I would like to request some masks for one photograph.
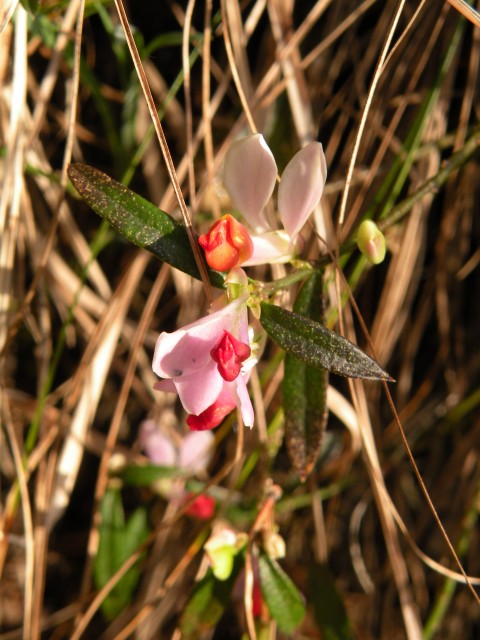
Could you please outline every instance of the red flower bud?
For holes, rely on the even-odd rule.
[[[220,374],[225,380],[230,382],[236,379],[240,372],[241,368],[241,363],[249,357],[251,353],[251,348],[246,344],[238,340],[228,331],[224,330],[223,335],[210,352],[211,357],[217,364],[218,370]]]
[[[249,234],[245,227],[229,214],[226,214],[211,227],[208,233],[200,236],[198,241],[205,252],[207,263],[213,269],[224,272],[236,267],[250,258],[253,252],[253,244]]]
[[[213,515],[215,511],[215,501],[212,497],[205,494],[199,494],[186,510],[186,514],[194,518],[202,520],[209,520]],[[189,501],[193,496],[193,494],[187,494],[185,502]]]

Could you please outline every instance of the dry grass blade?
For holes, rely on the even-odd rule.
[[[480,15],[476,9],[472,5],[468,3],[464,0],[447,0],[452,6],[469,20],[477,27],[480,28]]]
[[[8,322],[11,306],[11,288],[15,256],[15,251],[18,238],[20,210],[23,187],[23,180],[22,169],[24,161],[24,115],[26,111],[27,69],[27,16],[23,8],[19,6],[15,28],[13,79],[11,95],[11,102],[9,106],[10,120],[7,141],[7,148],[0,200],[0,228],[1,232],[0,271],[0,353],[6,343]]]
[[[18,4],[18,0],[2,0],[0,4],[0,34],[3,32],[6,26],[9,22]]]
[[[47,520],[48,525],[51,529],[61,516],[69,503],[71,494],[76,481],[79,468],[83,456],[87,431],[93,421],[111,363],[131,300],[137,288],[139,279],[145,268],[148,258],[147,254],[139,254],[129,269],[117,294],[112,299],[101,324],[100,331],[96,333],[90,361],[85,363],[80,372],[80,397],[58,462],[56,486],[52,498]]]
[[[399,20],[402,12],[404,8],[405,2],[401,0],[398,4],[394,18],[390,27],[380,56],[377,62],[376,68],[369,90],[366,102],[362,112],[362,117],[359,124],[354,147],[346,176],[345,185],[340,205],[339,220],[338,219],[339,228],[343,224],[350,185],[357,156],[360,144],[374,94],[382,73],[384,64]]]
[[[189,213],[185,203],[178,179],[165,136],[162,128],[145,73],[128,21],[123,5],[121,0],[115,0],[117,9],[141,86],[145,96],[150,113],[171,181],[178,203],[186,229],[190,239],[191,245],[202,279],[207,297],[210,302],[214,299],[209,279],[206,271],[205,264],[192,229],[192,225]]]
[[[24,465],[20,449],[13,429],[10,421],[7,417],[5,421],[5,427],[9,439],[9,443],[13,454],[17,476],[19,483],[25,541],[25,586],[23,614],[23,629],[24,637],[31,638],[34,576],[35,559],[32,511]],[[0,397],[1,402],[5,412],[5,405],[8,405],[7,399]]]
[[[81,8],[83,0],[73,0],[69,4],[62,23],[59,36],[56,41],[53,55],[50,63],[39,91],[38,99],[33,116],[33,121],[30,132],[28,144],[31,145],[34,140],[38,137],[54,87],[58,79],[59,67],[62,60],[62,55],[64,51],[71,39],[71,32],[79,14],[83,18],[83,12]]]
[[[121,639],[306,636],[367,638],[472,638],[478,636],[480,425],[479,244],[478,220],[480,23],[478,9],[461,0],[436,3],[402,0],[287,1],[130,3],[116,2],[0,2],[0,407],[0,636],[6,640],[46,637]],[[208,313],[203,284],[141,253],[101,222],[72,191],[65,174],[70,160],[97,167],[187,225],[195,252],[199,235],[224,213],[239,214],[222,184],[222,164],[234,140],[258,128],[271,148],[281,176],[293,155],[308,141],[318,139],[325,150],[329,177],[319,207],[300,233],[298,262],[248,267],[250,293],[290,309],[312,265],[324,268],[327,328],[350,336],[399,382],[386,386],[331,377],[327,395],[329,421],[317,463],[304,484],[290,466],[284,441],[283,352],[262,336],[261,327],[250,312],[251,345],[263,352],[247,383],[255,414],[254,429],[246,429],[233,411],[214,432],[201,470],[189,468],[187,415],[178,396],[155,388],[152,358],[160,332],[170,334]],[[204,546],[211,533],[228,529],[236,541],[231,580],[217,580]],[[386,237],[386,260],[373,268],[359,252],[354,238],[361,220],[373,219]],[[279,593],[291,595],[280,608],[260,591],[268,583],[257,559],[275,556]],[[296,601],[308,612],[293,633],[283,630]],[[277,184],[266,212],[273,228],[279,229]],[[145,424],[162,443],[159,455],[146,438]],[[266,489],[280,485],[283,495],[273,504]],[[207,520],[197,519],[203,500],[209,509]]]
[[[133,340],[131,352],[121,390],[109,430],[99,468],[95,492],[96,510],[93,517],[93,521],[89,536],[88,551],[90,562],[86,563],[83,579],[83,589],[82,598],[87,597],[91,578],[91,562],[97,556],[99,539],[98,530],[101,518],[99,511],[101,501],[107,489],[108,477],[110,463],[118,439],[121,423],[129,396],[135,372],[138,362],[140,349],[145,339],[145,334],[150,323],[159,298],[166,285],[169,274],[169,267],[164,264],[153,286],[146,304],[135,336]]]

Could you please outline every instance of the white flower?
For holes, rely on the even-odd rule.
[[[296,242],[300,231],[309,216],[320,200],[326,180],[327,171],[325,158],[322,145],[317,142],[310,142],[291,159],[284,171],[278,191],[278,212],[284,229],[272,230],[264,214],[264,209],[274,190],[277,173],[277,167],[272,153],[261,134],[253,134],[234,143],[227,153],[224,171],[224,184],[235,205],[254,231],[252,238],[254,249],[252,256],[242,266],[287,262],[294,257],[296,250]]]

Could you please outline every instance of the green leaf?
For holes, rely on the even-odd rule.
[[[94,563],[94,578],[97,589],[101,589],[125,562],[147,538],[149,532],[146,509],[142,507],[137,509],[130,517],[126,524],[120,491],[116,489],[109,489],[103,498],[100,510],[102,519],[99,531],[100,537],[98,551]],[[102,611],[108,620],[114,619],[129,603],[140,576],[140,567],[137,563],[131,567],[110,592],[102,603]]]
[[[314,565],[310,572],[310,600],[312,605],[315,618],[325,640],[353,640],[353,633],[350,621],[347,615],[341,595],[336,588],[335,582],[327,566]]]
[[[383,370],[378,363],[345,338],[327,329],[319,323],[269,303],[261,302],[261,324],[273,340],[284,350],[312,367],[323,368],[331,372],[348,377],[376,380],[392,380],[388,373]]]
[[[130,465],[123,468],[119,474],[121,478],[126,485],[139,487],[150,486],[159,480],[189,475],[189,473],[184,470],[179,469],[175,467],[167,467],[150,464],[144,465]]]
[[[259,558],[259,572],[262,594],[272,617],[277,623],[280,630],[286,633],[291,633],[301,622],[305,614],[305,606],[303,598],[292,581],[283,570],[276,561],[262,554]]]
[[[70,179],[81,197],[98,215],[107,220],[118,232],[135,245],[149,251],[172,266],[198,279],[200,275],[186,231],[183,225],[175,221],[172,217],[129,189],[93,167],[77,163],[70,165],[68,172]],[[212,286],[222,288],[224,284],[224,277],[221,273],[207,269]]]
[[[227,580],[219,580],[214,575],[212,569],[208,570],[205,576],[196,585],[192,595],[183,612],[180,624],[181,636],[183,640],[195,640],[206,635],[209,631],[215,627],[230,602],[232,590],[237,577],[244,563],[243,555],[239,554],[235,558],[232,572]]]
[[[285,359],[285,370],[283,384],[283,403],[285,419],[285,441],[292,463],[304,482],[316,461],[320,450],[327,420],[326,397],[329,373],[326,368],[310,366],[287,352]],[[299,314],[319,321],[323,321],[323,273],[315,272],[310,276],[301,289],[294,306],[294,311]]]

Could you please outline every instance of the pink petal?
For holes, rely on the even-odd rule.
[[[203,369],[211,360],[210,351],[216,343],[223,330],[229,330],[235,333],[238,325],[244,314],[246,319],[245,297],[241,297],[217,311],[172,333],[162,332],[157,340],[152,366],[154,372],[162,378],[177,378],[190,375]]]
[[[174,381],[180,400],[185,410],[191,414],[198,415],[205,410],[216,401],[223,387],[223,379],[218,371],[217,364],[210,358],[209,363],[200,371],[190,375],[175,378]]]
[[[165,392],[171,392],[176,393],[176,388],[173,380],[171,379],[163,379],[156,382],[153,387],[156,391],[157,390]]]
[[[288,234],[283,231],[272,231],[253,236],[252,238],[254,249],[251,258],[244,263],[244,266],[249,266],[265,264],[285,263],[290,261],[294,256],[294,247]]]
[[[179,453],[179,467],[190,470],[192,474],[196,474],[206,469],[211,459],[213,452],[214,437],[211,431],[190,431],[184,438],[181,445]]]
[[[278,192],[278,207],[283,226],[292,239],[297,235],[309,216],[320,200],[326,180],[327,170],[325,158],[322,145],[317,142],[311,142],[294,156],[285,169],[283,173]]]
[[[160,430],[157,424],[152,420],[147,420],[141,423],[139,430],[139,441],[142,448],[145,452],[148,458],[155,464],[163,466],[175,466],[177,455],[175,447],[171,440],[164,434]]]
[[[263,215],[263,211],[273,192],[277,174],[277,167],[273,156],[262,135],[256,134],[244,138],[232,144],[226,156],[223,181],[235,205],[253,229],[258,231],[267,229],[268,225]]]

